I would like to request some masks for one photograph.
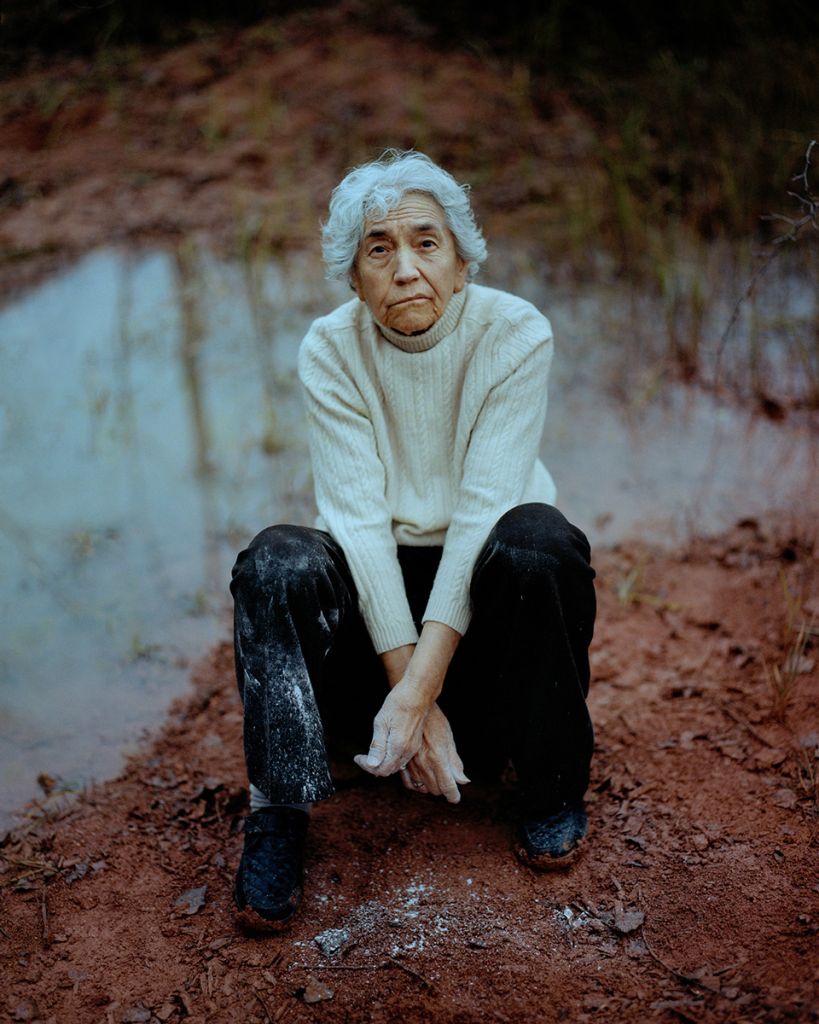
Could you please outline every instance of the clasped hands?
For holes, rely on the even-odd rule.
[[[375,776],[387,776],[399,771],[405,788],[418,792],[444,796],[449,802],[456,803],[461,799],[458,786],[470,782],[463,771],[463,764],[457,752],[449,722],[436,702],[427,707],[418,704],[400,683],[389,694],[375,718],[373,736],[368,755],[356,755],[354,760],[359,767]]]

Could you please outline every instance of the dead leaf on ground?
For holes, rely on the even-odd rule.
[[[121,1018],[122,1024],[146,1024],[150,1021],[152,1014],[152,1010],[141,1004],[125,1010]]]
[[[334,995],[334,991],[321,981],[310,976],[307,981],[303,995],[304,1002],[310,1004],[332,999]]]
[[[614,914],[613,928],[619,933],[625,935],[637,930],[644,923],[645,915],[642,911],[627,911],[619,909]]]
[[[207,884],[200,887],[188,890],[179,897],[175,902],[174,906],[180,908],[185,915],[192,915],[198,912],[205,904],[205,900],[207,889]]]
[[[66,875],[65,880],[66,884],[71,884],[82,879],[87,873],[89,869],[88,862],[83,861],[76,864],[70,872]]]
[[[761,765],[774,767],[779,765],[785,761],[787,757],[787,752],[777,748],[767,748],[760,751],[755,754],[755,760]]]

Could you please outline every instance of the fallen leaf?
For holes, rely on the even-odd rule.
[[[198,912],[205,904],[205,898],[207,890],[207,884],[200,887],[191,889],[182,894],[175,902],[174,906],[181,908],[186,915],[192,915]]]
[[[787,759],[787,752],[777,748],[767,748],[758,752],[755,756],[755,760],[761,765],[774,767],[779,765]]]
[[[65,880],[67,884],[71,884],[82,879],[87,873],[89,869],[89,866],[87,862],[80,862],[66,875]]]
[[[310,976],[305,987],[303,995],[303,999],[305,1003],[311,1004],[332,999],[335,992],[322,982]]]
[[[637,930],[644,923],[645,917],[645,913],[638,911],[629,911],[617,910],[614,916],[613,927],[619,933],[625,935]]]
[[[721,983],[719,976],[713,972],[710,967],[704,966],[691,971],[687,976],[689,981],[693,981],[701,987],[717,993],[720,991]]]
[[[141,1004],[135,1006],[124,1011],[121,1018],[122,1024],[146,1024],[150,1021],[152,1014],[152,1010]]]

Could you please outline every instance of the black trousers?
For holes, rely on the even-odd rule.
[[[532,502],[509,511],[498,521],[477,558],[471,582],[472,620],[454,655],[438,702],[450,722],[467,775],[474,779],[497,776],[512,759],[526,812],[548,814],[582,798],[588,784],[594,734],[585,701],[589,684],[588,648],[592,638],[596,606],[589,546],[584,534],[552,506]],[[244,707],[244,746],[249,780],[275,804],[317,801],[334,793],[327,753],[334,743],[349,751],[367,753],[374,718],[387,692],[386,678],[358,610],[357,592],[343,551],[328,533],[303,527],[280,525],[263,530],[237,558],[231,585],[235,606],[235,647],[237,680]],[[413,616],[419,626],[441,555],[441,548],[398,547],[398,555]]]

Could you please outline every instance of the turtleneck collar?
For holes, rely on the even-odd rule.
[[[468,284],[461,291],[453,294],[439,320],[426,331],[416,335],[406,335],[395,331],[383,325],[378,321],[374,321],[378,329],[387,341],[398,348],[408,353],[418,353],[427,351],[436,346],[439,342],[456,328],[465,304]]]

